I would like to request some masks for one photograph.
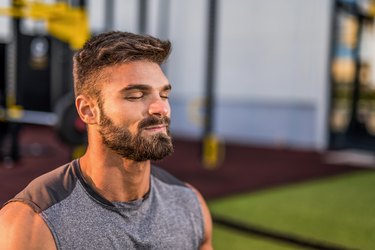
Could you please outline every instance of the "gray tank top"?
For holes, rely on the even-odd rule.
[[[199,201],[194,191],[176,178],[159,168],[152,166],[151,170],[150,191],[143,199],[130,202],[110,202],[102,197],[91,188],[84,179],[77,159],[70,163],[60,167],[34,180],[10,202],[19,201],[28,204],[42,217],[52,232],[56,245],[58,249],[180,249],[198,249],[203,240],[204,229],[203,218]]]

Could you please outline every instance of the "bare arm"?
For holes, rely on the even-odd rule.
[[[12,250],[21,249],[33,249],[48,250],[56,249],[55,243],[52,235],[49,229],[41,217],[28,206],[20,202],[11,202],[0,210],[0,248]]]
[[[211,250],[213,249],[212,242],[212,221],[210,212],[206,203],[203,197],[198,190],[197,190],[189,184],[186,184],[194,190],[198,197],[202,210],[204,222],[204,239],[202,245],[200,246],[200,250]]]

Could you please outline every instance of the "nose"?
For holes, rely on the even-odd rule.
[[[165,99],[158,98],[151,103],[149,107],[149,114],[152,115],[161,116],[161,117],[169,115],[170,110],[170,106],[169,105],[168,100],[163,100]]]

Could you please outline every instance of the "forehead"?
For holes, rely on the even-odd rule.
[[[118,91],[125,88],[129,85],[140,84],[149,86],[156,89],[161,88],[169,84],[168,80],[157,63],[146,61],[136,61],[132,62],[108,67],[104,69],[102,73],[106,76],[106,84],[102,84],[101,89],[106,92],[107,91],[113,92],[114,91]]]

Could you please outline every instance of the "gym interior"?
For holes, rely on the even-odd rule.
[[[86,130],[75,111],[72,78],[72,55],[91,36],[105,31],[118,30],[152,35],[172,42],[172,54],[162,68],[174,88],[169,99],[172,109],[171,133],[174,139],[175,151],[173,155],[155,163],[198,189],[207,200],[214,221],[213,242],[215,249],[276,249],[373,249],[375,245],[375,197],[371,191],[375,186],[375,0],[194,0],[184,1],[162,0],[8,0],[0,0],[0,203],[2,204],[22,190],[31,180],[83,154],[86,146]]]

